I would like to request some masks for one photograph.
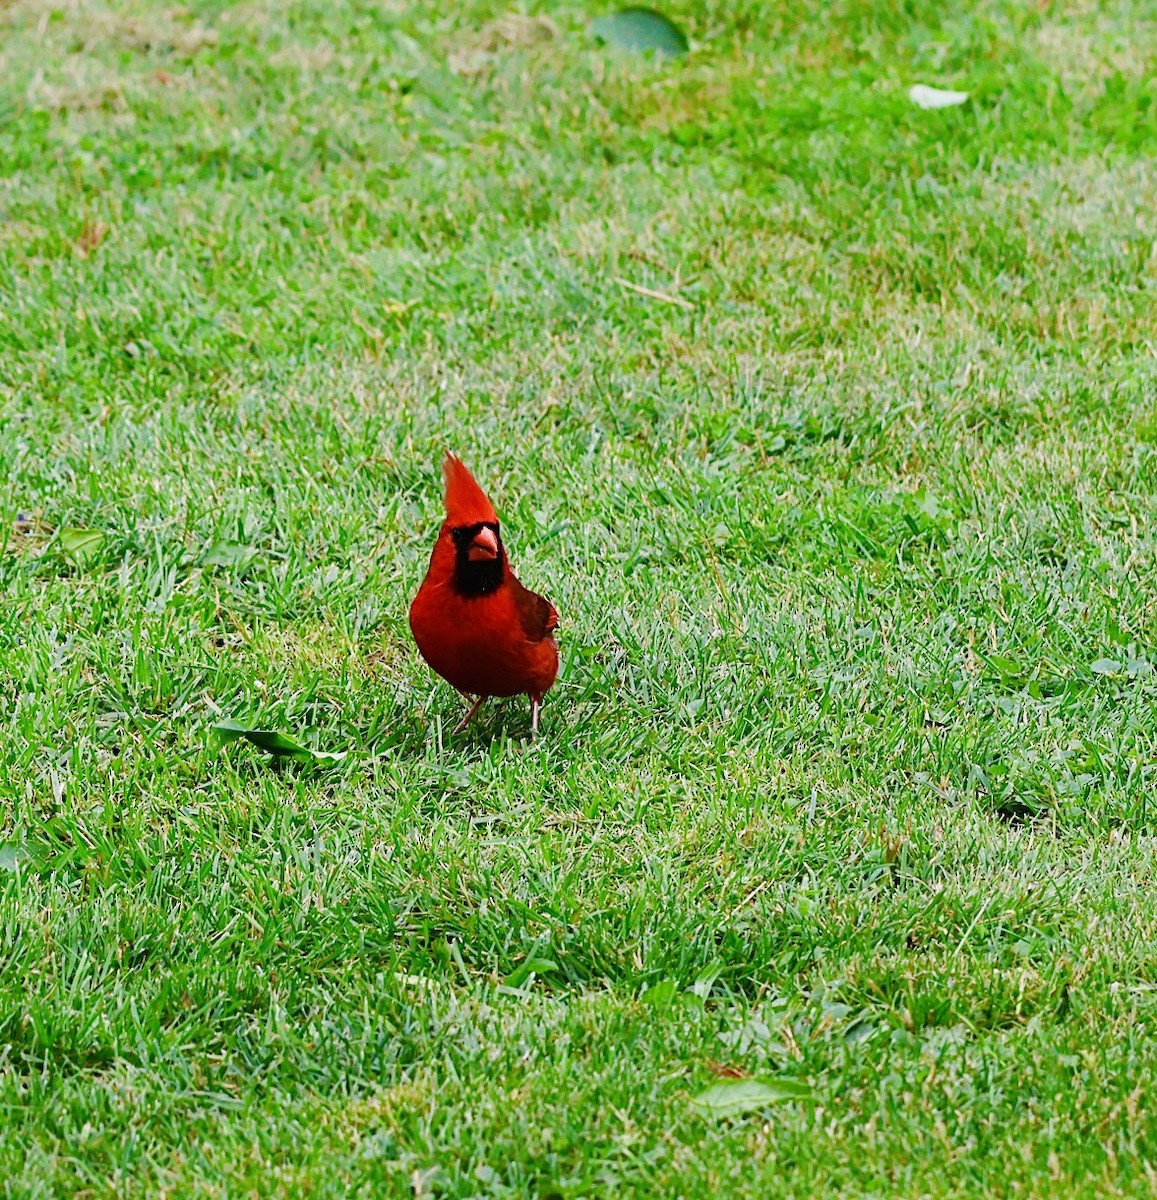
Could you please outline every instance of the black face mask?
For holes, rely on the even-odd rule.
[[[451,533],[456,551],[456,562],[454,574],[454,588],[462,595],[470,597],[485,596],[495,591],[503,581],[505,570],[505,558],[498,524],[491,522],[479,522],[472,525],[452,528]],[[494,532],[499,547],[496,558],[473,561],[469,558],[470,547],[479,532],[485,528]]]

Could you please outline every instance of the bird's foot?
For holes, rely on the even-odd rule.
[[[453,730],[452,736],[459,734],[464,730],[482,706],[486,698],[485,696],[479,696],[472,706],[459,723]]]

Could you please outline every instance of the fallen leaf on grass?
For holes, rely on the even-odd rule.
[[[645,7],[628,7],[590,22],[589,30],[599,40],[618,49],[637,52],[652,52],[657,56],[677,57],[688,53],[689,44],[685,35],[672,21],[661,13]]]
[[[313,749],[278,731],[255,728],[228,719],[212,725],[212,730],[222,744],[244,739],[276,756],[287,756],[302,760],[312,760],[322,762],[339,762],[347,756],[347,752],[326,752]]]
[[[69,527],[64,527],[59,532],[58,539],[61,552],[78,567],[83,567],[99,556],[104,540],[104,533],[98,530]]]
[[[0,870],[15,871],[26,861],[31,857],[31,853],[24,847],[15,843],[0,844]]]
[[[201,565],[227,567],[246,565],[258,553],[257,549],[251,546],[224,540],[219,540],[211,544],[201,558]]]
[[[812,1091],[808,1085],[797,1079],[782,1078],[769,1080],[747,1079],[714,1085],[693,1098],[691,1103],[702,1115],[718,1118],[734,1117],[790,1100],[806,1100],[812,1098]]]

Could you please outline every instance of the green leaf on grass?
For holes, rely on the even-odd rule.
[[[105,536],[102,531],[72,527],[65,527],[60,529],[58,536],[61,552],[78,567],[83,567],[99,556]]]
[[[338,762],[346,757],[347,752],[326,752],[313,749],[280,732],[249,727],[229,718],[212,726],[212,730],[222,744],[243,738],[274,755],[288,756],[303,760],[309,759],[321,762]]]
[[[738,1116],[789,1100],[806,1100],[812,1097],[810,1086],[799,1080],[788,1078],[778,1078],[767,1080],[748,1079],[717,1084],[708,1088],[692,1099],[691,1104],[705,1116],[721,1118]]]
[[[23,846],[16,843],[5,843],[0,846],[0,870],[15,871],[26,861],[31,857],[31,853]]]
[[[650,986],[642,992],[639,998],[641,1003],[658,1008],[666,1007],[673,1002],[679,989],[678,981],[671,979],[664,979]]]
[[[220,540],[211,544],[201,558],[201,565],[208,566],[233,567],[247,564],[258,552],[254,547],[225,540]]]
[[[1101,658],[1091,663],[1090,670],[1095,674],[1102,675],[1115,674],[1123,670],[1125,664],[1117,660],[1106,658]]]
[[[552,960],[538,957],[530,957],[517,967],[503,982],[505,986],[514,989],[519,989],[533,976],[547,973],[558,969],[558,964]]]
[[[689,44],[683,32],[663,14],[645,7],[628,7],[590,22],[589,31],[601,41],[618,49],[636,52],[652,52],[657,56],[677,57],[688,53]]]

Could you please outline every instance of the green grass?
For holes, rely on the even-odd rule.
[[[1157,796],[1157,23],[1145,3],[672,3],[694,51],[678,63],[619,58],[587,40],[584,23],[607,6],[552,8],[546,24],[485,4],[12,2],[0,6],[0,567],[0,1176],[5,1196],[1149,1195],[1157,1177]],[[440,518],[438,457],[447,444],[462,454],[495,498],[520,576],[561,611],[565,668],[531,744],[525,702],[497,703],[459,739],[460,700],[417,659],[405,619]],[[719,1120],[690,1103],[723,1070],[805,1081],[813,1098]],[[277,765],[243,742],[218,751],[208,730],[228,716],[350,753],[337,767]],[[923,113],[905,99],[914,81],[972,91],[963,109]],[[70,554],[68,529],[103,535]]]

